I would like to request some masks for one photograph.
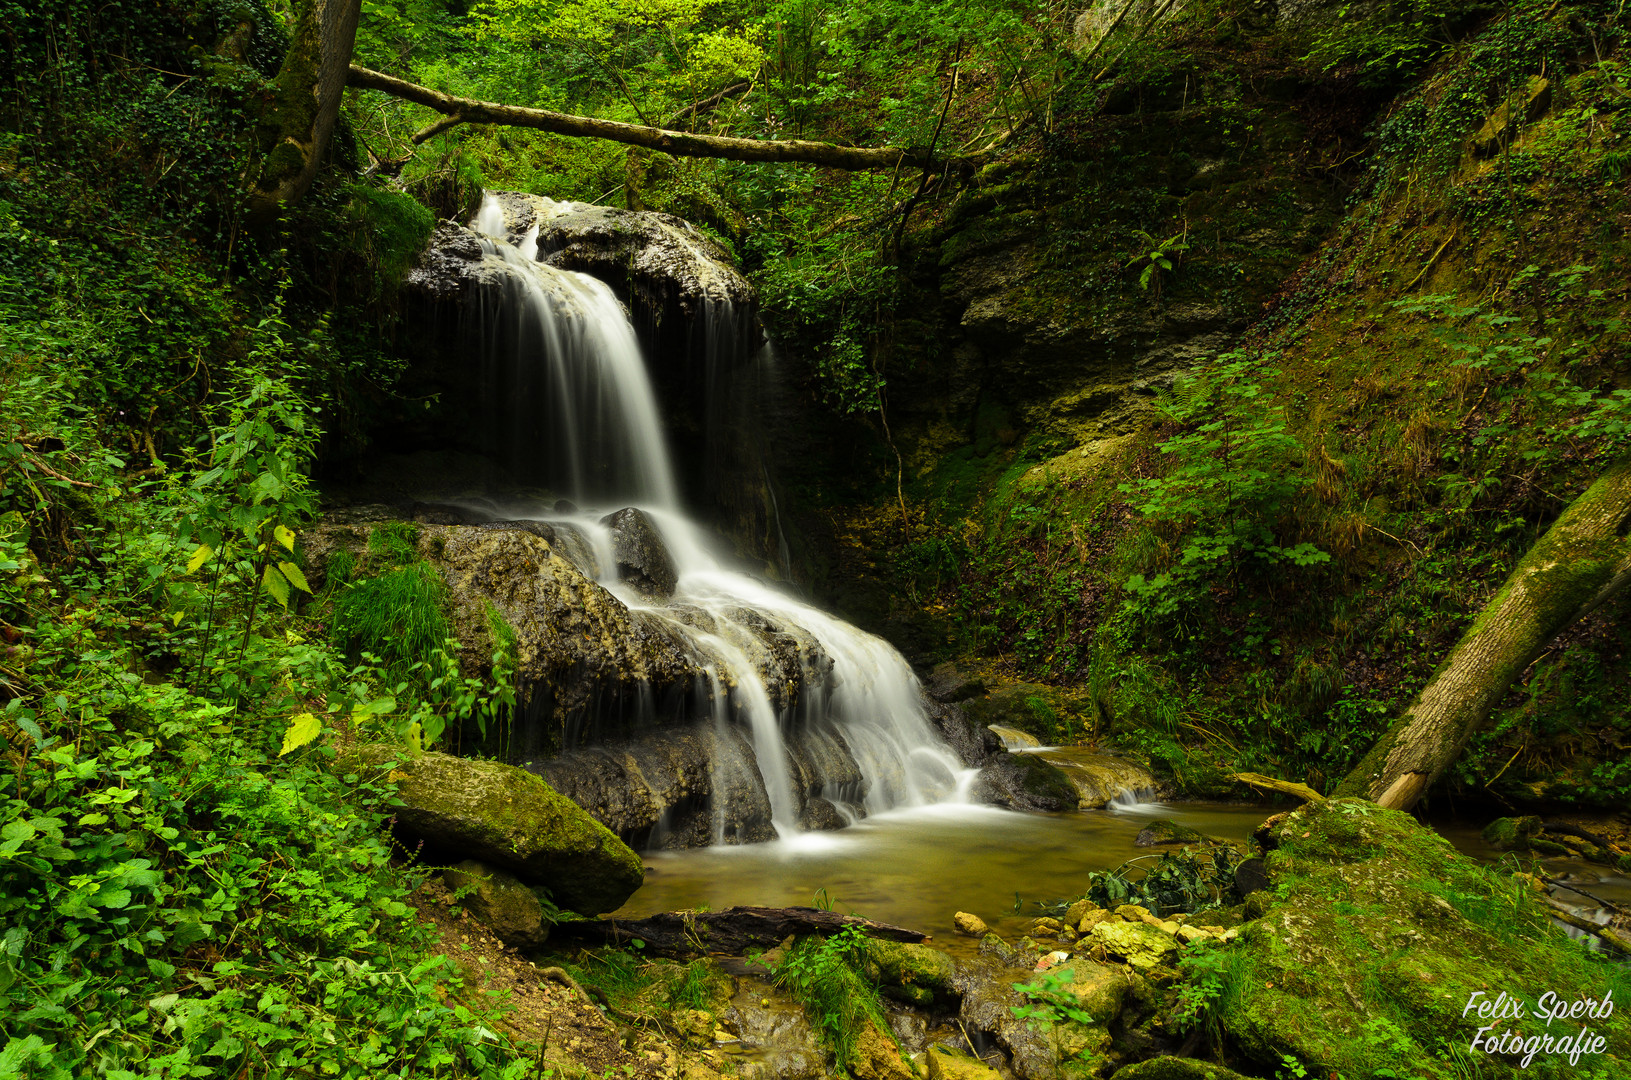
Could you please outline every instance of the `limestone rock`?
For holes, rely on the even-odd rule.
[[[926,988],[938,997],[949,998],[955,995],[956,965],[949,955],[928,945],[886,941],[868,938],[862,960],[862,969],[869,979],[886,986]]]
[[[971,913],[958,911],[954,915],[954,926],[957,932],[963,934],[974,937],[984,937],[989,931],[987,924],[978,916]]]
[[[930,1080],[1000,1080],[1000,1074],[980,1059],[948,1051],[939,1046],[929,1047],[925,1055],[925,1070]]]
[[[1208,839],[1205,835],[1187,826],[1165,819],[1153,820],[1141,830],[1135,840],[1135,846],[1142,847],[1176,845],[1205,844]]]
[[[1064,924],[1076,929],[1089,912],[1095,910],[1097,906],[1090,900],[1083,898],[1076,901],[1067,908],[1062,918]]]
[[[1107,953],[1121,958],[1136,968],[1147,969],[1156,967],[1177,951],[1178,946],[1173,937],[1161,930],[1141,922],[1104,922],[1094,927],[1089,936],[1095,942],[1103,946]]]
[[[677,582],[677,573],[660,532],[645,511],[634,507],[627,507],[601,518],[599,523],[610,528],[618,577],[648,597],[666,599],[672,596]]]
[[[856,1080],[915,1080],[912,1071],[903,1058],[893,1038],[881,1032],[870,1022],[863,1026],[855,1047],[855,1059],[850,1070]]]
[[[619,908],[643,881],[643,867],[637,855],[581,808],[532,773],[496,762],[460,758],[438,753],[411,754],[392,747],[373,744],[358,748],[336,763],[342,771],[373,769],[394,762],[386,777],[395,783],[400,806],[396,811],[396,830],[407,843],[422,842],[434,852],[453,853],[507,870],[525,883],[548,887],[557,905],[582,914],[599,914]]]
[[[460,301],[471,289],[491,286],[498,280],[499,272],[486,265],[480,239],[468,229],[454,222],[444,221],[435,230],[417,264],[406,277],[405,285],[433,302]]]
[[[473,890],[461,901],[467,910],[490,928],[499,939],[510,945],[523,949],[537,948],[547,940],[549,930],[540,901],[527,886],[510,874],[473,860],[465,860],[444,872],[444,879],[449,888]]]

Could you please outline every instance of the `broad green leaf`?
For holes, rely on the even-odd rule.
[[[132,896],[130,889],[120,888],[108,889],[104,888],[90,901],[94,906],[112,909],[122,909],[130,903]]]
[[[296,538],[294,532],[282,524],[273,527],[274,538],[290,552],[294,551]]]
[[[290,592],[289,584],[286,578],[273,567],[269,565],[264,570],[262,582],[267,592],[280,603],[283,608],[287,609]]]
[[[193,553],[188,561],[186,569],[188,573],[194,573],[209,559],[215,554],[214,549],[206,544],[201,544]]]
[[[294,587],[310,595],[311,590],[301,569],[293,563],[288,561],[282,561],[277,564],[278,568]]]
[[[278,756],[284,756],[299,748],[312,742],[321,732],[321,721],[313,714],[308,712],[299,714],[292,718]]]

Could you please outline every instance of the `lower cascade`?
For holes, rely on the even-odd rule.
[[[599,702],[562,726],[558,755],[535,766],[551,783],[631,841],[644,846],[691,846],[784,838],[809,828],[833,828],[888,809],[968,799],[976,773],[938,731],[920,683],[904,658],[888,643],[723,563],[703,529],[683,512],[655,395],[632,323],[610,287],[596,278],[540,262],[540,228],[586,209],[537,199],[518,243],[504,206],[489,194],[475,222],[487,281],[474,329],[489,395],[487,434],[521,479],[544,485],[545,494],[460,501],[467,513],[497,521],[541,523],[551,551],[610,593],[645,634],[682,655],[683,674]],[[709,301],[710,316],[730,300]]]

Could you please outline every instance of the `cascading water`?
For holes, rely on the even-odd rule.
[[[845,821],[897,807],[966,799],[973,775],[939,737],[926,713],[920,686],[905,659],[887,643],[749,576],[725,568],[702,529],[683,513],[650,379],[629,319],[609,286],[594,278],[539,263],[537,223],[512,246],[502,208],[489,196],[475,222],[488,263],[500,271],[501,286],[488,294],[484,315],[492,441],[523,478],[566,498],[544,509],[512,504],[505,513],[550,522],[565,554],[631,609],[652,616],[685,645],[703,674],[693,699],[712,730],[712,840],[734,840],[728,796],[742,767],[735,736],[745,735],[776,836],[796,833],[812,795],[828,801]],[[672,589],[638,589],[621,573],[617,529],[629,506],[637,507],[658,533],[674,575]],[[798,653],[796,691],[766,685],[767,639]],[[701,323],[704,334],[741,333],[742,321],[726,301],[708,300]],[[706,379],[723,379],[721,353],[735,344],[708,340]],[[719,400],[717,386],[707,387],[707,401]]]

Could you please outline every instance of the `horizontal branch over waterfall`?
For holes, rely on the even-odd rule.
[[[472,99],[460,98],[353,64],[349,68],[349,86],[379,91],[439,112],[446,118],[424,129],[412,138],[417,145],[460,124],[494,124],[530,128],[564,136],[597,138],[656,150],[673,155],[759,162],[795,162],[851,171],[908,167],[968,174],[980,163],[978,158],[936,156],[929,147],[852,147],[811,140],[763,140],[691,133]]]

